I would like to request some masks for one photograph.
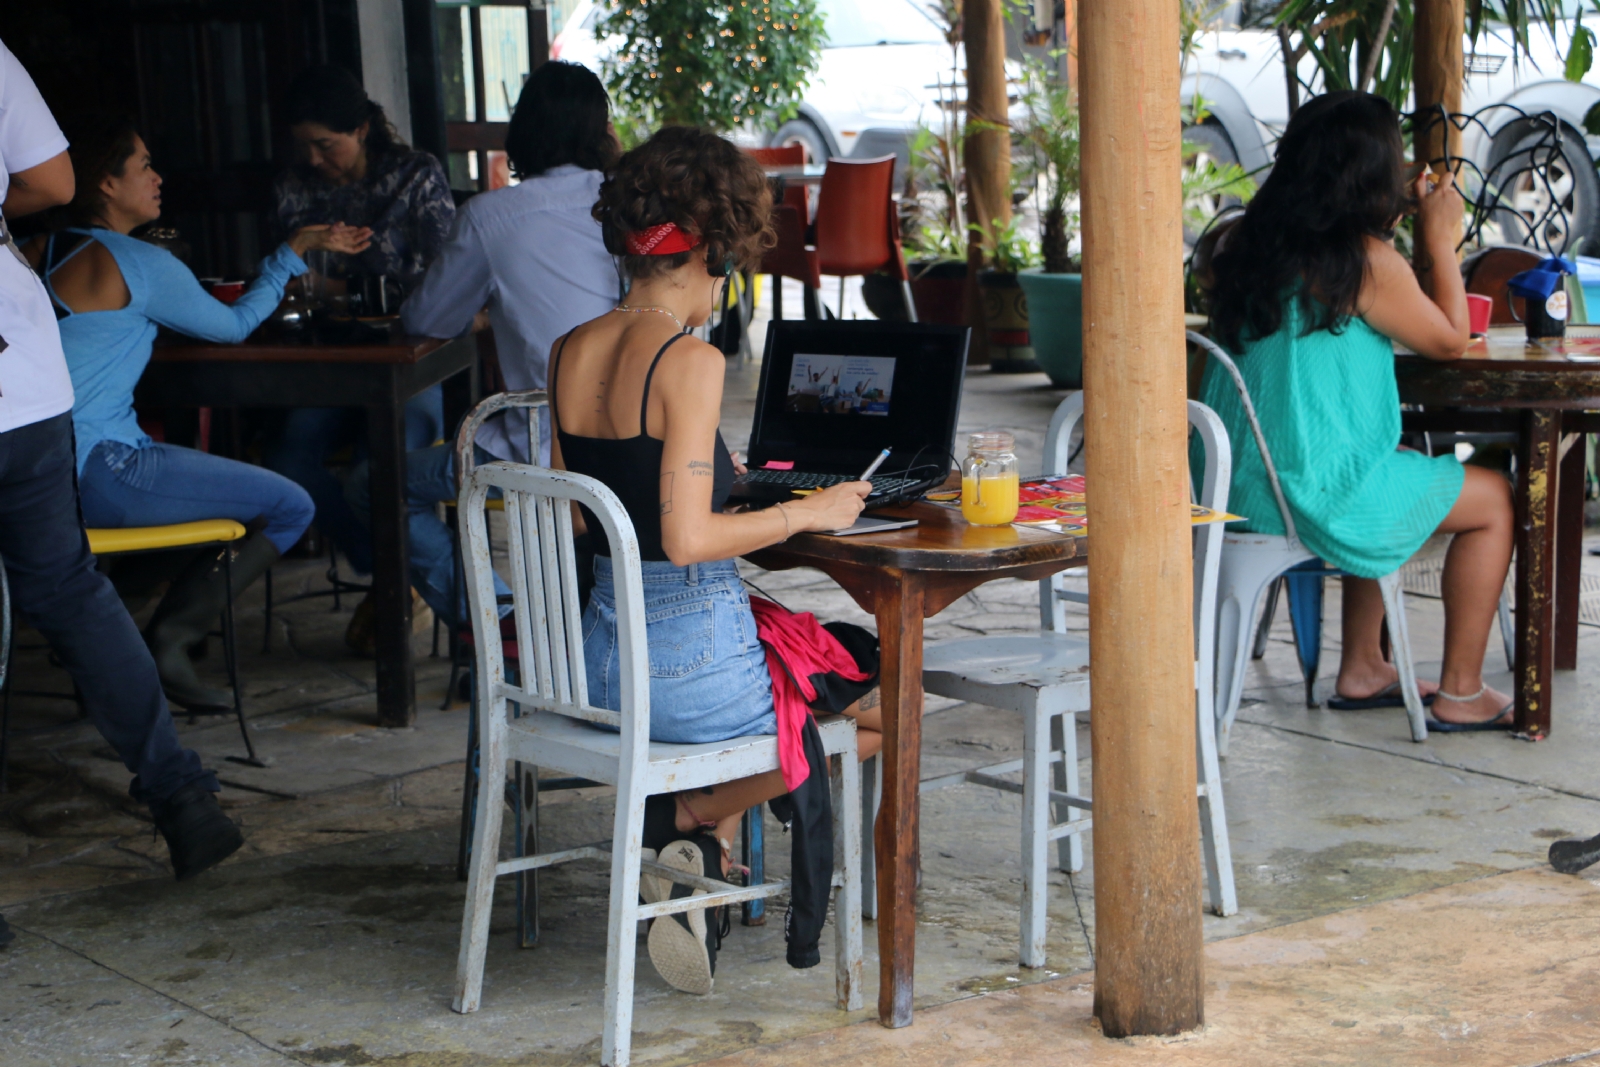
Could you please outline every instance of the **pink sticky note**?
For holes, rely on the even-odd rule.
[[[764,469],[779,470],[792,470],[794,466],[794,461],[786,461],[768,460],[763,466]]]

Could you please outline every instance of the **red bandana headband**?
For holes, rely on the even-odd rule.
[[[685,232],[674,223],[669,222],[625,235],[625,244],[629,253],[635,255],[668,255],[689,251],[699,244],[699,238]]]

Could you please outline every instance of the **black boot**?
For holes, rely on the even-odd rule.
[[[166,840],[177,880],[186,880],[218,864],[242,846],[243,839],[237,825],[221,809],[214,794],[200,785],[191,783],[167,799],[150,803],[156,826]]]
[[[274,545],[258,532],[223,550],[207,549],[174,580],[143,633],[155,660],[164,690],[170,702],[197,713],[232,713],[234,698],[228,690],[204,685],[196,676],[188,651],[203,642],[227,604],[228,576],[224,568],[223,551],[233,551],[231,584],[234,597],[268,570],[279,554]]]
[[[1588,839],[1565,839],[1556,841],[1550,846],[1548,855],[1551,866],[1560,873],[1575,874],[1600,860],[1600,834]]]

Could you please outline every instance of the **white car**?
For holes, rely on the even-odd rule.
[[[965,63],[959,48],[955,50],[918,0],[819,0],[828,36],[819,67],[804,96],[797,116],[764,138],[768,145],[804,145],[809,160],[821,161],[831,156],[869,157],[896,154],[904,165],[908,135],[920,125],[940,127],[941,100],[952,97],[951,83]],[[595,39],[595,29],[604,12],[603,4],[582,0],[551,45],[551,57],[580,63],[600,73],[602,62],[621,46],[621,38]]]
[[[1555,41],[1543,27],[1529,33],[1529,48],[1513,64],[1509,29],[1487,26],[1475,52],[1466,40],[1467,77],[1461,110],[1468,114],[1499,104],[1463,131],[1462,153],[1500,186],[1524,221],[1519,223],[1509,212],[1497,213],[1497,233],[1485,233],[1489,239],[1530,244],[1532,221],[1545,219],[1538,244],[1569,250],[1571,238],[1589,237],[1583,250],[1592,254],[1600,244],[1600,179],[1592,159],[1600,154],[1600,139],[1584,134],[1583,117],[1600,99],[1600,64],[1579,83],[1564,81],[1562,58],[1573,26],[1558,21]],[[1203,126],[1186,129],[1187,140],[1198,142],[1219,162],[1237,161],[1250,171],[1264,172],[1271,164],[1275,143],[1289,120],[1283,57],[1274,31],[1263,29],[1215,29],[1202,34],[1182,84],[1186,105],[1199,93],[1211,115]],[[1546,136],[1538,122],[1523,116],[1552,112],[1561,125],[1562,143],[1559,155],[1552,151],[1530,152]],[[1321,76],[1309,55],[1298,64],[1301,79],[1320,92]],[[1566,219],[1547,211],[1552,199],[1560,204]]]

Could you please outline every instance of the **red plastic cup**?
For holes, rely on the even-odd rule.
[[[1492,297],[1468,293],[1466,297],[1469,307],[1470,332],[1474,335],[1485,335],[1489,327],[1494,303]]]
[[[231,305],[243,294],[248,285],[243,281],[223,281],[212,285],[210,292],[213,297],[223,303]]]

